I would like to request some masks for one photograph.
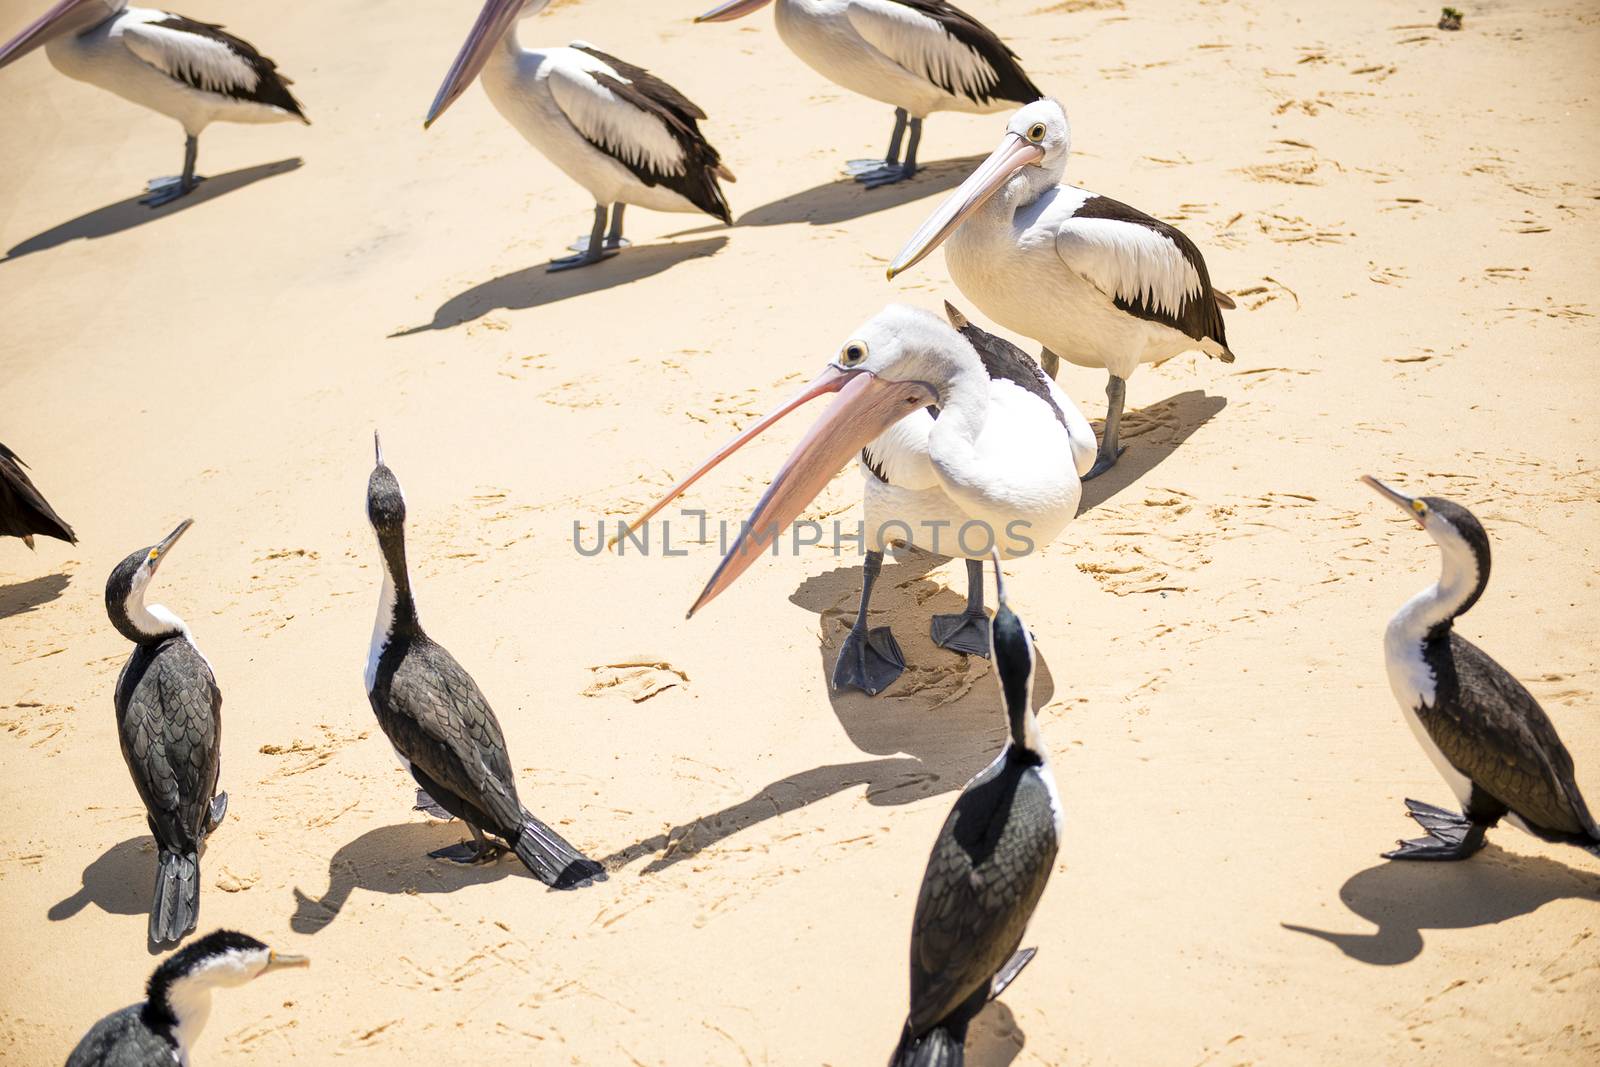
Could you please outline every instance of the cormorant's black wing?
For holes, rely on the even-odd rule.
[[[1536,829],[1558,834],[1600,839],[1600,835],[1576,784],[1572,759],[1544,710],[1524,686],[1475,645],[1451,631],[1430,641],[1428,660],[1437,666],[1436,707],[1424,707],[1417,712],[1429,734],[1451,764]],[[1448,639],[1448,654],[1440,644]]]
[[[501,727],[476,683],[444,648],[425,638],[407,642],[399,651],[398,663],[385,684],[384,662],[380,661],[379,684],[370,697],[381,727],[399,752],[427,777],[490,818],[485,828],[505,836],[515,836],[523,824],[523,814]]]
[[[34,535],[48,536],[76,544],[76,539],[71,527],[60,518],[31,481],[20,458],[4,445],[0,443],[0,535],[23,537]]]
[[[942,829],[931,854],[916,908],[911,943],[911,1007],[909,1022],[913,1035],[925,1032],[983,988],[1014,953],[1049,877],[1058,847],[1049,793],[1038,766],[1011,748],[1005,759],[964,789]]]
[[[141,1019],[142,1005],[133,1005],[108,1015],[96,1023],[72,1050],[66,1062],[66,1067],[146,1067],[151,1064],[176,1063],[177,1051],[174,1044],[147,1026]]]
[[[118,683],[119,739],[134,783],[144,802],[159,845],[181,855],[198,852],[220,769],[220,691],[205,659],[185,636],[169,638],[151,650],[138,647]]]

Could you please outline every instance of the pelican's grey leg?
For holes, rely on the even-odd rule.
[[[622,236],[623,222],[623,215],[626,204],[618,203],[611,206],[611,224],[603,245],[605,252],[613,252],[630,246],[631,242]],[[570,250],[581,253],[587,251],[591,240],[588,236],[581,236],[568,246]]]
[[[968,599],[966,610],[961,614],[935,615],[931,621],[931,635],[935,645],[966,654],[988,657],[990,652],[989,621],[983,606],[983,567],[980,561],[967,559]]]
[[[898,166],[902,141],[908,121],[908,113],[902,108],[895,108],[896,121],[889,148],[884,159],[861,159],[848,161],[845,168],[847,173],[854,175],[860,180],[864,180],[866,175],[883,171]]]
[[[140,202],[153,208],[166,204],[192,192],[202,180],[195,175],[198,147],[198,137],[190,134],[186,139],[184,170],[181,176],[153,179],[146,184],[150,195],[142,198]]]
[[[1096,460],[1090,471],[1084,476],[1083,480],[1092,479],[1112,467],[1124,450],[1118,443],[1119,426],[1124,406],[1126,381],[1111,374],[1106,389],[1108,401],[1107,413]]]
[[[876,188],[910,179],[917,173],[916,158],[921,136],[923,119],[917,118],[909,119],[909,130],[910,134],[904,161],[897,165],[887,166],[880,171],[858,175],[857,180],[862,182],[868,188]]]
[[[598,203],[595,208],[594,221],[590,236],[584,240],[582,249],[576,255],[551,260],[547,267],[547,272],[556,272],[589,265],[598,262],[604,257],[603,240],[606,228],[608,206]]]
[[[867,552],[863,568],[863,585],[857,620],[842,646],[833,672],[832,687],[836,690],[849,687],[862,690],[870,696],[881,692],[894,682],[904,670],[905,662],[902,653],[889,627],[868,629],[867,620],[871,591],[881,569],[883,558],[882,552]]]

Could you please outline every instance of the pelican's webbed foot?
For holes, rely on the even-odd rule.
[[[153,208],[161,206],[179,199],[191,193],[204,179],[200,177],[185,178],[180,176],[152,179],[147,182],[148,195],[139,199],[141,204]]]
[[[931,636],[935,645],[955,652],[989,658],[989,618],[981,608],[976,613],[969,611],[958,614],[934,615],[931,621]]]
[[[874,696],[888,688],[904,672],[906,660],[889,627],[879,627],[868,630],[852,629],[841,647],[832,678],[832,689],[854,688]]]

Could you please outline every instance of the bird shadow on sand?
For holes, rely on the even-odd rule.
[[[870,190],[848,177],[815,186],[749,210],[736,220],[736,226],[768,226],[801,223],[817,226],[837,224],[948,191],[961,183],[983,160],[984,156],[968,156],[924,164],[912,180]]]
[[[462,864],[430,857],[428,853],[471,837],[463,823],[428,820],[374,828],[342,846],[329,861],[329,888],[320,898],[309,897],[297,887],[293,891],[297,907],[289,923],[295,932],[306,936],[318,933],[338,917],[355,889],[388,894],[445,893],[514,876],[533,877],[509,852],[482,864]]]
[[[1340,898],[1349,910],[1379,927],[1372,933],[1339,933],[1283,922],[1285,929],[1319,938],[1338,948],[1348,957],[1371,965],[1390,966],[1406,963],[1420,955],[1424,947],[1423,930],[1462,929],[1495,924],[1530,913],[1552,901],[1573,898],[1600,900],[1600,878],[1552,859],[1515,855],[1492,845],[1471,860],[1451,863],[1384,862],[1353,875],[1340,889]]]
[[[12,247],[0,263],[7,262],[79,239],[92,240],[109,236],[186,211],[259,181],[297,170],[303,166],[303,159],[295,157],[232,171],[206,178],[192,193],[161,207],[152,208],[140,202],[145,193],[92,211],[44,231]]]
[[[1137,482],[1176,451],[1185,441],[1227,406],[1226,397],[1208,395],[1202,390],[1190,390],[1169,397],[1140,409],[1125,411],[1119,437],[1127,450],[1110,470],[1085,483],[1079,511],[1081,515],[1106,502]],[[1102,419],[1093,423],[1097,440],[1104,431]]]
[[[640,872],[646,875],[660,872],[762,822],[847,791],[861,789],[870,805],[892,806],[959,789],[996,755],[1008,731],[987,660],[946,651],[931,644],[928,617],[934,613],[960,613],[966,598],[925,577],[942,558],[918,553],[906,563],[886,564],[875,590],[872,625],[891,623],[909,664],[904,676],[877,698],[858,692],[835,692],[829,686],[838,645],[854,618],[862,574],[859,564],[805,580],[790,599],[821,616],[820,668],[833,710],[850,740],[873,759],[810,768],[767,784],[747,799],[652,836],[604,858],[605,867],[613,871],[648,856],[654,857]],[[1036,677],[1036,699],[1041,706],[1053,696],[1053,682],[1041,655]]]
[[[1000,999],[988,1003],[969,1025],[964,1062],[971,1067],[1006,1067],[1018,1057],[1025,1044],[1025,1036],[1010,1009]]]
[[[148,916],[151,906],[156,870],[156,845],[151,835],[144,834],[132,837],[114,845],[83,869],[80,889],[50,907],[46,917],[53,922],[69,921],[91,903],[108,914]],[[153,956],[170,950],[172,945],[158,945],[147,940],[145,949]]]
[[[11,585],[0,587],[0,621],[27,613],[57,599],[63,594],[71,580],[71,575],[64,573],[58,573],[38,577]]]
[[[440,306],[429,323],[399,330],[387,336],[391,339],[412,336],[424,332],[449,329],[477,319],[496,310],[521,311],[635,282],[661,273],[689,260],[716,255],[728,242],[726,235],[702,240],[632,247],[591,267],[549,274],[545,262],[480,283],[453,297]]]

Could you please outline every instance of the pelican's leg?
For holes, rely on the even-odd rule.
[[[1039,360],[1041,367],[1050,378],[1055,379],[1058,373],[1060,362],[1059,356],[1047,348],[1043,348]]]
[[[462,864],[473,864],[487,862],[497,858],[506,851],[504,846],[488,841],[477,826],[467,823],[475,839],[471,842],[461,842],[456,845],[434,851],[427,854],[432,858],[439,858]]]
[[[613,252],[630,246],[632,244],[622,236],[623,222],[623,215],[626,204],[618,203],[611,207],[611,224],[603,245],[605,252]],[[588,236],[582,236],[568,246],[570,250],[581,253],[587,251],[591,240]]]
[[[192,192],[202,179],[195,176],[198,147],[198,137],[193,135],[188,135],[186,141],[184,169],[181,176],[153,179],[146,184],[150,195],[142,198],[140,202],[153,208],[166,204]]]
[[[1084,476],[1083,480],[1092,479],[1112,467],[1124,450],[1118,443],[1119,428],[1125,400],[1125,380],[1115,375],[1110,375],[1106,389],[1108,404],[1106,417],[1096,460],[1090,471]]]
[[[990,652],[989,621],[983,606],[983,570],[981,561],[967,559],[968,595],[967,607],[962,614],[934,615],[931,621],[931,637],[937,646],[970,655],[988,657]]]
[[[902,141],[908,121],[908,113],[902,108],[896,108],[895,112],[896,120],[890,144],[884,159],[861,159],[848,161],[845,168],[846,172],[864,181],[866,175],[883,171],[898,166]]]
[[[596,204],[593,225],[590,236],[582,241],[582,249],[575,255],[551,260],[547,267],[547,272],[556,272],[594,264],[600,261],[605,255],[603,240],[605,234],[608,208],[603,204]]]
[[[876,188],[910,179],[918,172],[916,158],[921,136],[923,119],[913,118],[908,121],[910,134],[904,161],[896,165],[885,166],[882,170],[856,176],[857,180],[862,182],[868,188]]]
[[[832,686],[835,690],[846,688],[860,689],[870,696],[878,694],[894,682],[904,670],[905,662],[902,653],[889,627],[868,629],[867,620],[871,591],[881,569],[883,556],[880,551],[867,552],[863,567],[863,585],[857,620],[842,645],[833,673]]]

